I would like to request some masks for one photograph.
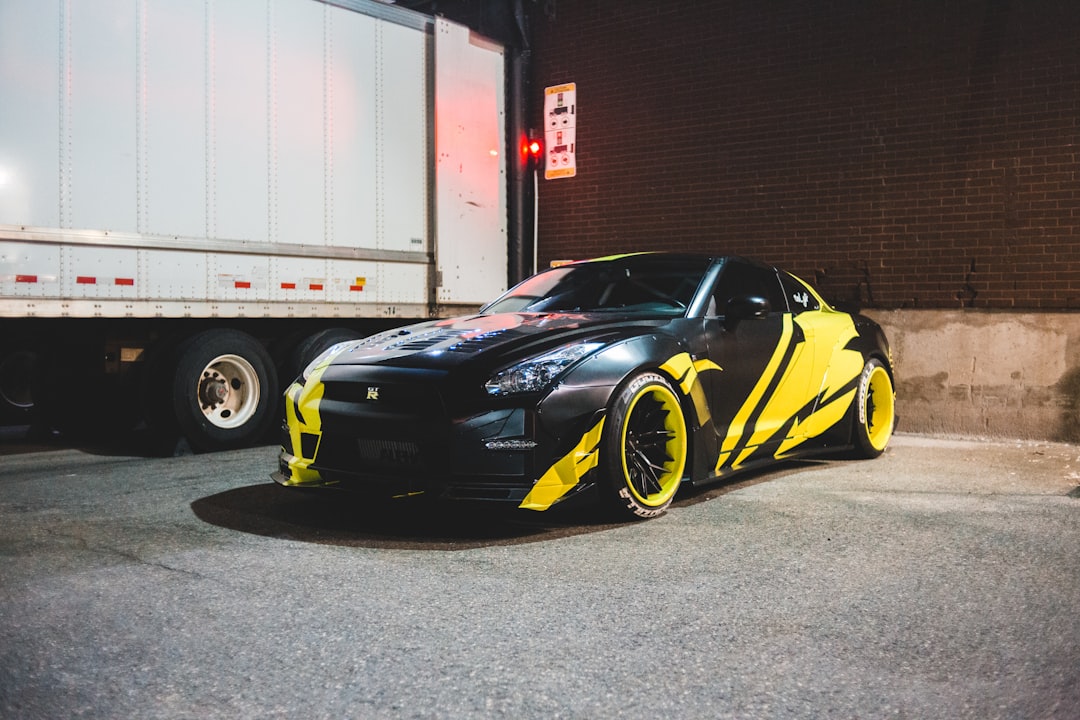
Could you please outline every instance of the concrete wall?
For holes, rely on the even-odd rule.
[[[1080,313],[1032,313],[961,310],[869,310],[864,313],[880,322],[891,340],[896,369],[898,429],[906,432],[1080,442]]]

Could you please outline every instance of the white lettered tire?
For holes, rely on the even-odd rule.
[[[885,451],[892,437],[895,425],[895,394],[892,377],[882,361],[876,358],[871,358],[866,363],[859,380],[853,431],[853,441],[856,456],[868,459],[878,457]]]
[[[654,372],[643,372],[633,377],[617,390],[609,406],[603,441],[603,469],[605,476],[605,494],[610,507],[622,518],[650,518],[662,514],[671,503],[682,481],[688,457],[688,431],[678,394],[664,376]]]

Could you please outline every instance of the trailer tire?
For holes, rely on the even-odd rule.
[[[0,354],[0,421],[4,424],[20,424],[29,423],[34,410],[35,403],[33,390],[35,369],[39,361],[35,353],[29,350],[18,349]]]
[[[302,372],[307,365],[324,351],[337,343],[363,338],[361,333],[347,328],[339,327],[332,327],[317,332],[307,337],[297,344],[290,355],[289,367],[290,375],[281,377],[283,383],[289,383]]]
[[[172,384],[172,407],[178,428],[194,451],[214,451],[251,446],[265,439],[276,412],[279,391],[276,371],[268,353],[261,343],[246,333],[230,329],[213,329],[196,334],[180,344]]]

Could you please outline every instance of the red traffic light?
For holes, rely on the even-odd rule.
[[[543,161],[543,144],[541,140],[527,137],[522,137],[520,145],[520,158],[523,166],[535,169],[541,166]]]

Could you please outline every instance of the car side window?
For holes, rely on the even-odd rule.
[[[722,316],[726,314],[727,304],[733,298],[752,296],[765,298],[769,303],[771,313],[787,312],[788,306],[784,289],[774,270],[729,259],[716,284],[711,300],[706,311],[707,316]]]
[[[803,284],[785,272],[780,272],[780,280],[788,303],[792,310],[796,314],[807,311],[820,310],[820,303],[815,295],[807,290]]]

